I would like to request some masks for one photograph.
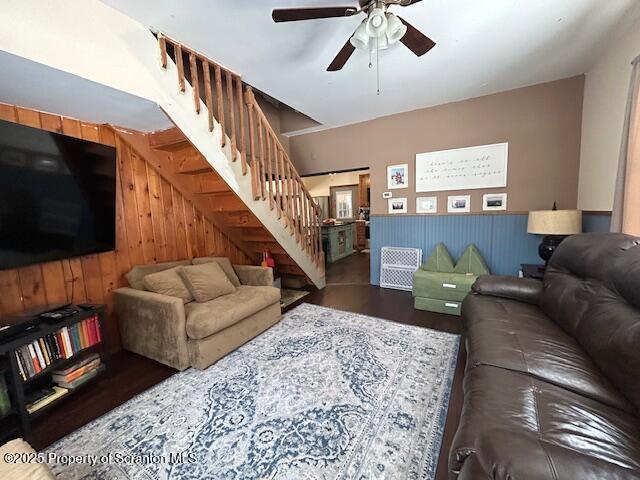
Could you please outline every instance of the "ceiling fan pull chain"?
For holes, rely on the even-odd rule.
[[[376,37],[376,64],[377,86],[377,94],[379,97],[380,93],[380,50],[378,47],[378,43],[379,39],[380,38]]]

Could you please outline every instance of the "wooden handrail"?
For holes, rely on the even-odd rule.
[[[178,74],[178,87],[181,92],[185,91],[186,82],[190,81],[193,93],[195,114],[200,114],[202,99],[207,110],[209,131],[214,131],[215,121],[221,126],[221,146],[225,148],[228,136],[230,142],[232,162],[240,156],[243,175],[251,174],[252,195],[255,200],[268,200],[270,207],[284,223],[301,247],[311,256],[319,267],[323,259],[321,228],[321,212],[294,166],[287,152],[256,99],[251,87],[243,85],[240,75],[173,39],[163,34],[158,34],[161,68],[166,68],[168,60],[167,46],[172,47]],[[185,75],[184,54],[188,58],[189,78]],[[202,80],[197,73],[200,65],[203,73]]]

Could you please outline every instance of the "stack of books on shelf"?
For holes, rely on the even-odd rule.
[[[25,399],[27,412],[31,414],[43,408],[59,398],[67,394],[69,390],[58,386],[51,387],[41,387],[33,389],[25,394]]]
[[[105,367],[101,362],[101,357],[97,354],[93,354],[88,356],[71,366],[62,370],[54,370],[52,373],[52,380],[60,387],[72,390],[78,387],[103,371]]]
[[[36,375],[58,360],[66,360],[78,352],[101,342],[101,336],[98,316],[96,315],[73,325],[61,328],[54,333],[46,335],[16,350],[16,357],[21,377],[26,380]]]
[[[0,417],[5,416],[11,409],[11,404],[4,375],[0,371]]]

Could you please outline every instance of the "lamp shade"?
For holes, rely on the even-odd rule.
[[[383,9],[376,7],[369,13],[368,18],[366,22],[367,32],[370,37],[377,37],[386,33],[388,23],[387,18]]]
[[[370,37],[367,31],[366,24],[366,20],[359,25],[350,40],[351,44],[356,48],[362,50],[367,50],[369,45]]]
[[[528,226],[527,231],[532,234],[553,235],[571,235],[581,233],[582,229],[582,212],[579,210],[543,210],[539,211],[530,211],[528,218]]]
[[[391,13],[386,13],[387,20],[388,24],[386,34],[389,44],[394,44],[400,40],[406,34],[407,28],[398,18],[398,17]]]

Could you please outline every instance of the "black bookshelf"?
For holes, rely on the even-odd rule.
[[[105,373],[107,356],[103,336],[104,332],[102,327],[105,320],[106,306],[96,304],[92,310],[81,310],[76,314],[56,322],[40,321],[37,327],[26,332],[22,335],[9,339],[0,344],[0,376],[4,376],[11,404],[9,411],[0,416],[0,445],[13,438],[22,437],[28,441],[32,441],[32,423],[44,416],[54,408],[63,408],[62,404],[77,392],[86,388]],[[70,327],[94,316],[98,316],[98,325],[102,341],[86,348],[77,351],[69,358],[56,360],[41,371],[34,375],[25,379],[21,376],[15,351],[45,336],[52,334],[65,327]],[[67,368],[91,353],[99,353],[104,366],[99,373],[65,394],[39,409],[31,413],[27,412],[27,405],[25,399],[25,392],[40,385],[52,385],[51,373],[55,370]]]

